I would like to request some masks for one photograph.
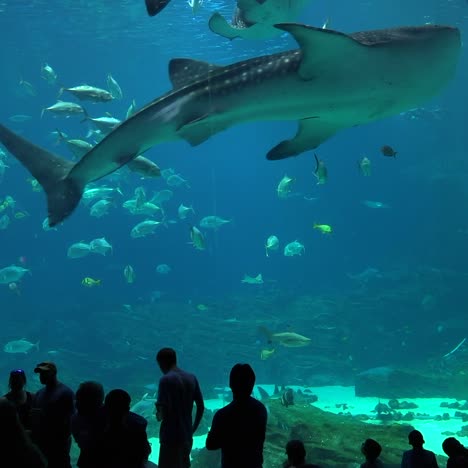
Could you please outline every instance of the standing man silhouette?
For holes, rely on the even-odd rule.
[[[156,419],[161,422],[160,431],[160,447],[158,468],[190,468],[190,456],[193,440],[193,436],[201,421],[204,410],[203,398],[197,378],[192,374],[177,367],[176,351],[171,348],[163,348],[157,353],[156,360],[163,374],[159,382],[158,395],[156,403]],[[194,402],[196,406],[195,418],[192,424],[192,413]]]

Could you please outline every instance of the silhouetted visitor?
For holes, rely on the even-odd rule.
[[[103,436],[105,423],[104,404],[104,388],[99,382],[88,381],[80,384],[76,394],[76,408],[77,412],[72,416],[71,425],[72,434],[80,450],[80,454],[77,463],[78,468],[100,468],[100,445]]]
[[[51,362],[42,362],[35,367],[34,372],[39,374],[40,382],[45,386],[35,394],[31,416],[32,432],[33,440],[38,446],[48,461],[48,468],[70,468],[71,426],[71,418],[74,411],[74,393],[69,387],[58,381],[57,376],[57,366]]]
[[[26,430],[30,430],[30,416],[34,395],[31,393],[25,390],[25,388],[27,381],[25,372],[21,369],[17,369],[10,372],[9,381],[8,385],[10,390],[4,397],[12,403],[13,403],[16,408],[21,423]]]
[[[104,431],[101,448],[102,453],[100,466],[103,468],[142,468],[148,457],[151,452],[151,447],[148,441],[146,431],[147,423],[146,419],[130,411],[131,398],[127,392],[121,389],[114,389],[107,394],[105,398],[104,408],[106,417],[106,425]]]
[[[413,449],[404,452],[401,464],[401,468],[438,468],[438,465],[435,454],[431,451],[424,449],[423,445],[425,442],[422,433],[417,430],[412,430],[408,435],[408,443],[413,446]]]
[[[286,453],[288,460],[283,464],[283,468],[319,468],[318,465],[306,463],[306,452],[305,447],[302,441],[298,440],[289,440],[286,446]]]
[[[378,457],[380,456],[382,448],[378,442],[373,439],[366,439],[364,443],[362,444],[361,449],[361,453],[365,456],[366,460],[362,465],[361,463],[361,468],[380,468],[384,466],[382,462]]]
[[[0,398],[0,466],[3,468],[44,468],[47,466],[46,461],[37,447],[33,444],[20,421],[15,405],[5,398]]]
[[[249,364],[235,364],[230,373],[229,384],[233,394],[233,401],[223,408],[217,411],[213,418],[212,425],[206,440],[206,449],[211,450],[221,449],[222,457],[222,468],[261,468],[263,464],[263,447],[265,438],[267,419],[267,410],[262,403],[251,396],[255,382],[255,373]]]
[[[193,436],[201,421],[204,410],[203,398],[197,378],[192,374],[177,367],[177,358],[175,350],[171,348],[163,348],[157,353],[156,360],[163,374],[159,382],[158,393],[156,404],[156,419],[161,422],[159,439],[160,443],[159,459],[158,464],[159,468],[190,468],[190,456],[193,440]],[[192,424],[192,414],[194,402],[196,406],[196,414]]]
[[[446,466],[448,468],[468,468],[468,451],[455,437],[450,437],[443,440],[442,447],[448,458]]]

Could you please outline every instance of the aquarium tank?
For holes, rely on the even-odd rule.
[[[381,461],[399,466],[410,429],[419,429],[441,465],[447,461],[441,443],[451,435],[468,444],[468,322],[466,311],[468,300],[468,152],[468,66],[466,48],[468,5],[466,0],[391,1],[287,0],[77,0],[1,0],[0,152],[0,391],[6,394],[11,369],[24,369],[32,393],[42,388],[33,368],[43,360],[56,363],[59,380],[75,390],[83,380],[101,381],[106,391],[121,387],[131,394],[133,411],[147,418],[152,460],[157,464],[159,424],[153,412],[161,373],[154,357],[163,346],[175,348],[180,367],[198,376],[207,409],[193,440],[192,467],[219,467],[219,452],[206,452],[205,441],[215,411],[230,402],[229,373],[235,363],[250,363],[257,376],[253,395],[269,409],[263,467],[283,467],[285,444],[291,439],[303,440],[311,464],[350,467],[362,464],[361,442],[372,437],[382,445]],[[74,464],[78,450],[72,446]]]

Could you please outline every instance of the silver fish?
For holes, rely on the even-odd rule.
[[[76,87],[68,88],[60,88],[59,96],[64,92],[68,92],[72,94],[76,97],[81,100],[85,100],[95,102],[106,102],[110,101],[114,99],[113,95],[108,91],[103,89],[87,85],[81,85]]]
[[[110,92],[110,93],[114,99],[122,99],[123,97],[123,93],[120,86],[117,81],[113,78],[111,74],[109,73],[107,77],[107,86]]]
[[[43,109],[41,113],[41,119],[46,111],[57,115],[61,115],[67,117],[67,118],[73,115],[81,114],[85,112],[83,108],[78,104],[71,102],[67,102],[58,100],[54,105],[48,107]]]
[[[21,353],[26,354],[30,352],[34,348],[39,351],[39,342],[34,344],[23,338],[19,340],[14,340],[9,342],[5,344],[3,349],[5,353],[17,354]]]
[[[53,85],[56,83],[57,78],[57,74],[51,66],[46,63],[42,65],[41,70],[41,76],[48,84]]]

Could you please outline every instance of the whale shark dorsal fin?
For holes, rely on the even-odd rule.
[[[169,63],[169,77],[174,89],[182,88],[204,77],[210,73],[222,68],[222,66],[215,65],[207,62],[183,58],[171,59]]]
[[[318,67],[322,68],[322,64],[330,62],[345,61],[352,57],[356,60],[360,51],[363,53],[363,57],[367,57],[369,47],[358,41],[346,34],[332,30],[319,28],[293,23],[281,23],[274,26],[291,34],[300,46],[302,57],[301,64],[298,71],[299,76],[306,80],[314,78],[317,74]]]

